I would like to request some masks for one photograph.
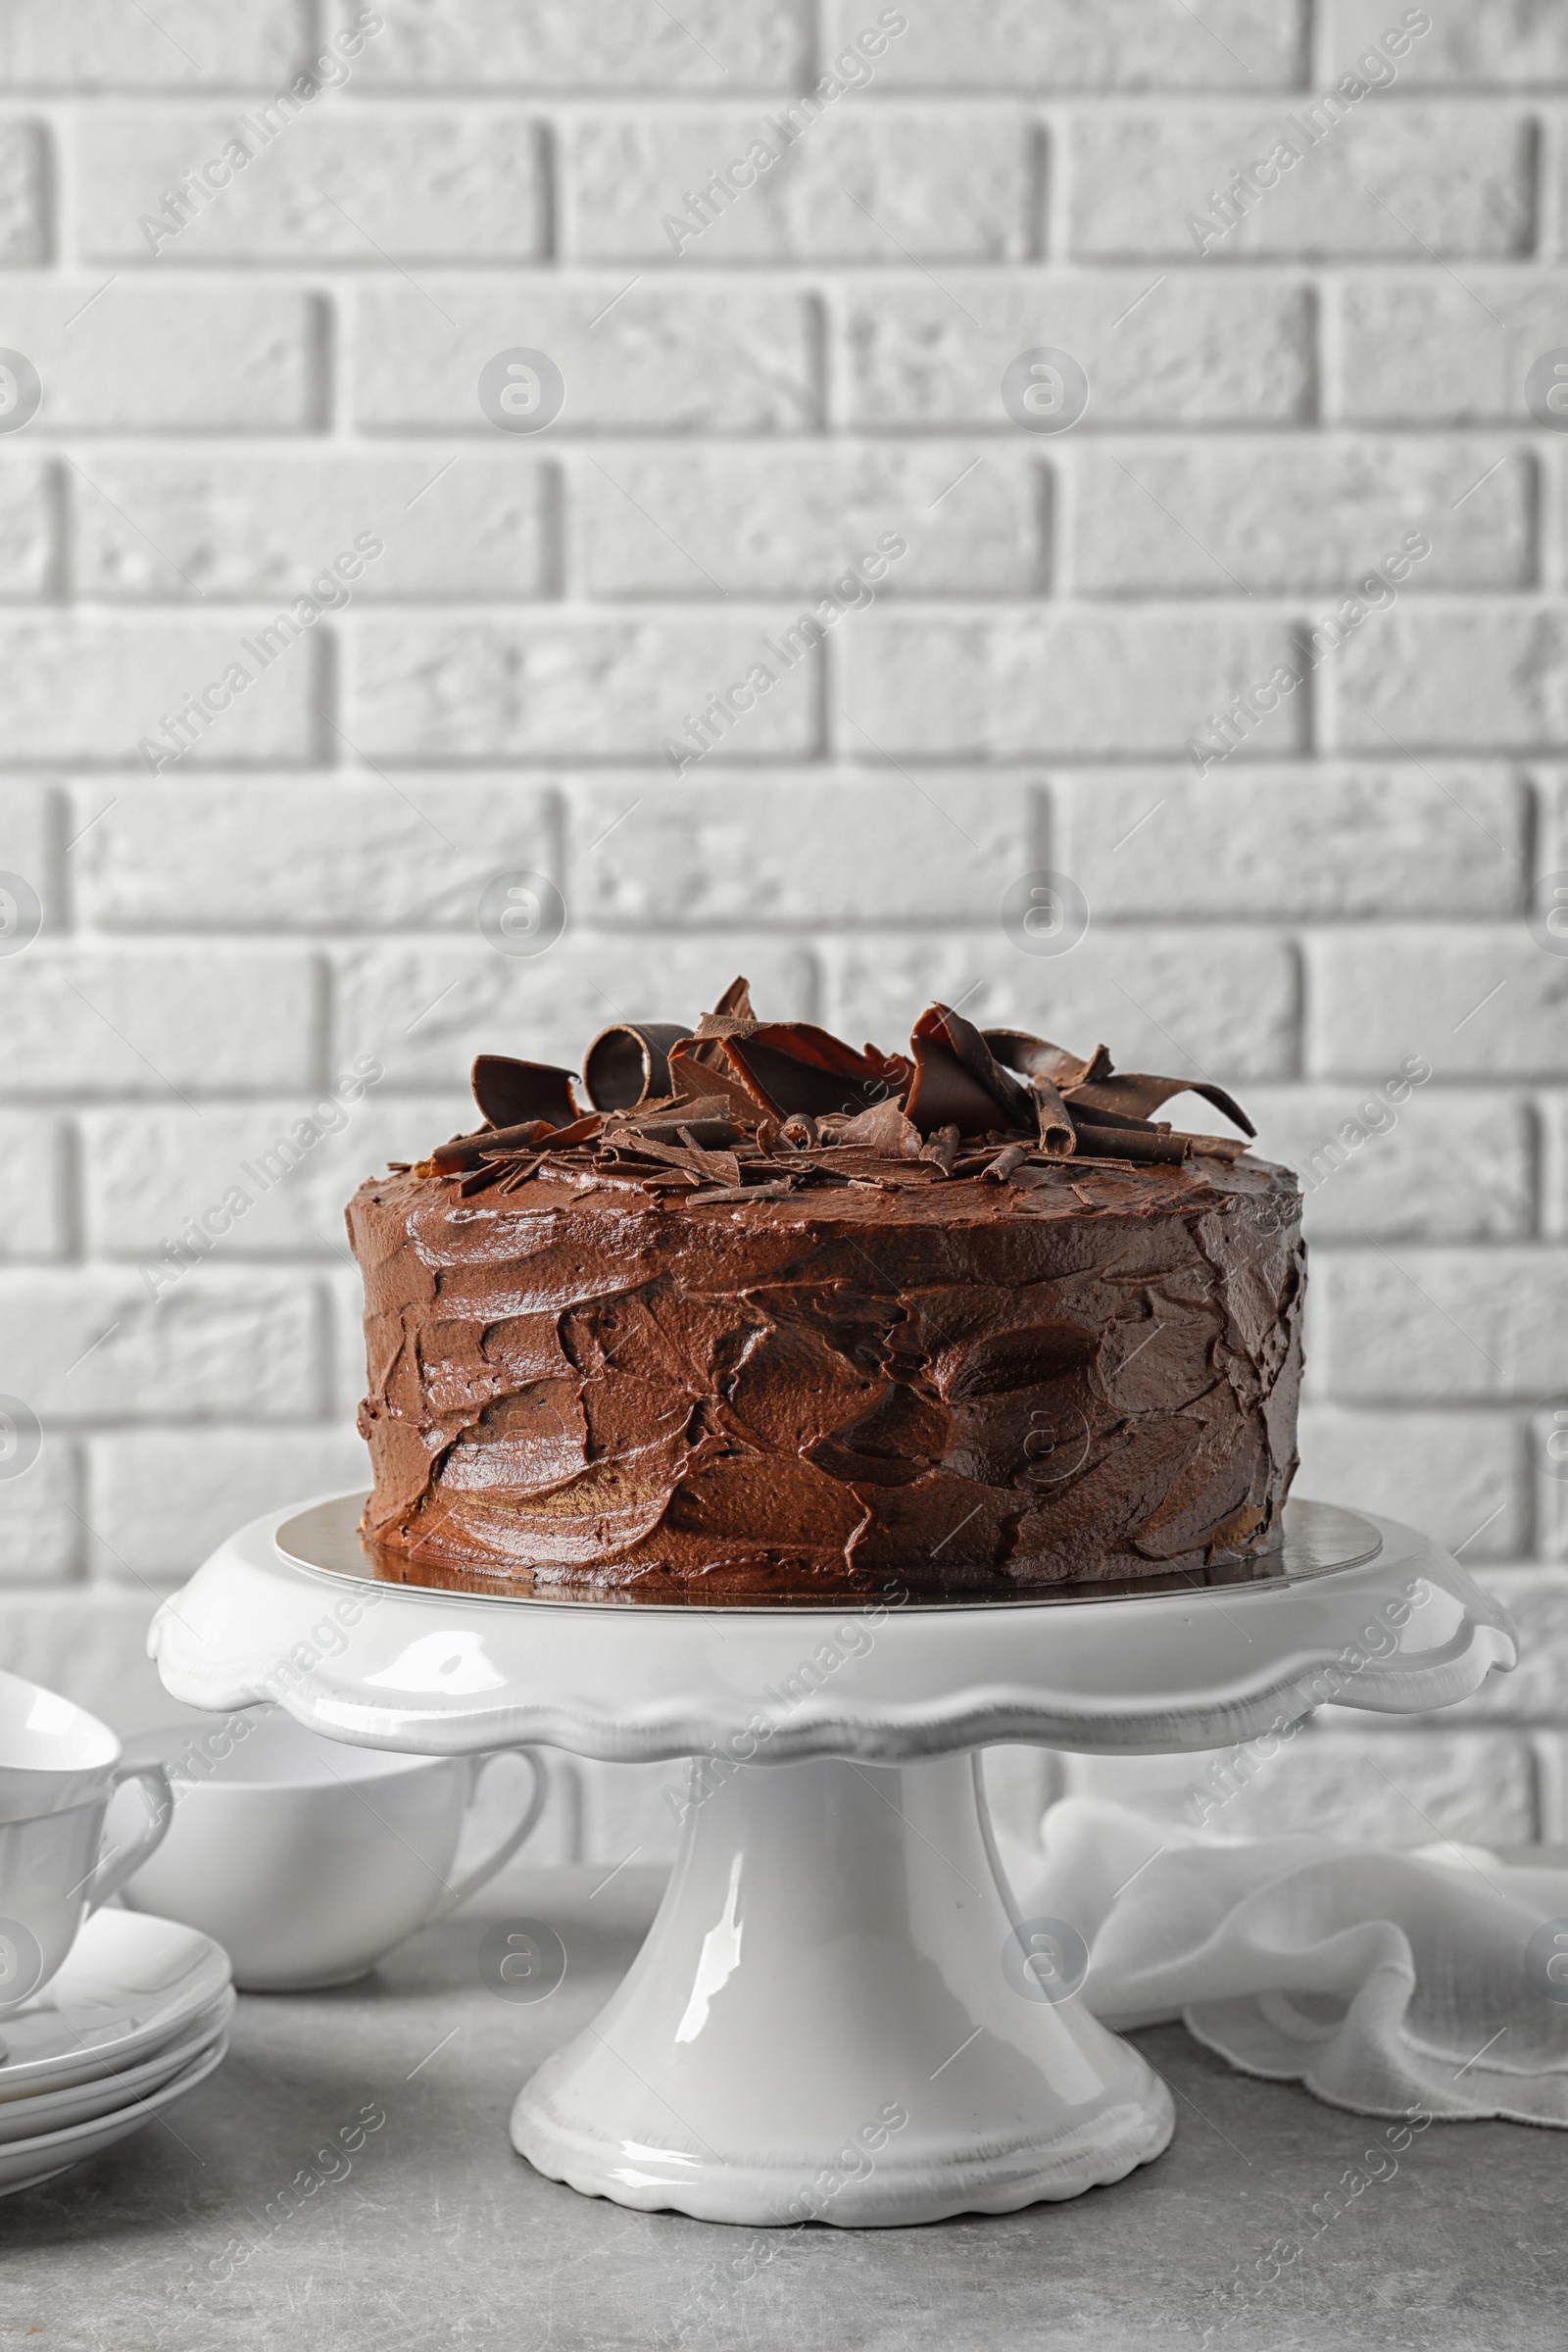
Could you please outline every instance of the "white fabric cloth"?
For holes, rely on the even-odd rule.
[[[1084,1797],[1054,1804],[1044,1819],[1045,1869],[1016,1890],[1026,1922],[1066,1922],[1091,1949],[1081,1998],[1114,2029],[1180,2019],[1199,2040],[1247,2074],[1300,2082],[1330,2104],[1372,2115],[1404,2117],[1419,2106],[1436,2119],[1496,2118],[1568,2128],[1568,1869],[1506,1865],[1485,1849],[1445,1844],[1412,1851],[1343,1845],[1321,1837],[1231,1839]]]

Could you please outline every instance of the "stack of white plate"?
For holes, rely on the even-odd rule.
[[[37,1995],[0,2022],[6,2056],[0,2067],[0,2195],[36,2184],[127,2137],[201,2081],[222,2060],[234,1998],[227,1956],[220,1945],[195,1930],[149,1915],[107,1909],[88,1917],[64,1963]]]

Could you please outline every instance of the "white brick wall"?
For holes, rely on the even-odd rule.
[[[344,81],[285,119],[274,103],[359,2],[13,0],[0,16],[0,343],[38,370],[39,413],[0,442],[0,861],[42,901],[40,936],[0,962],[0,1381],[45,1419],[40,1461],[0,1488],[0,1651],[130,1724],[169,1710],[135,1655],[145,1612],[237,1515],[354,1475],[358,1329],[338,1211],[360,1174],[452,1128],[479,1046],[572,1057],[612,1007],[691,1013],[740,966],[771,1006],[896,1042],[928,995],[1239,1085],[1274,1152],[1311,1169],[1314,1264],[1304,1486],[1427,1524],[1514,1599],[1534,1644],[1528,1672],[1430,1727],[1325,1720],[1248,1817],[1312,1819],[1329,1803],[1391,1834],[1523,1835],[1568,1822],[1568,1486],[1545,1474],[1543,1440],[1568,1388],[1568,966],[1526,927],[1537,879],[1568,867],[1568,446],[1525,406],[1526,368],[1568,340],[1568,12],[1513,0],[1437,13],[1378,87],[1200,257],[1187,221],[1405,14],[1394,1],[928,0],[773,170],[674,249],[666,220],[879,18],[871,0],[385,0]],[[874,598],[678,780],[659,744],[884,532],[907,541]],[[368,1049],[388,1075],[159,1305],[137,1272]],[[1200,776],[1185,744],[1411,531],[1432,553],[1240,750]],[[155,779],[137,746],[365,532],[383,542],[348,594]],[[657,1784],[600,1771],[567,1791],[557,1850],[668,1844]],[[1048,862],[1073,874],[1093,908],[1089,937],[1058,962],[1020,956],[997,915],[1007,883]],[[568,928],[537,962],[493,955],[473,923],[485,878],[525,865],[557,880]],[[1090,379],[1088,413],[1060,436],[1020,431],[999,392],[1006,363],[1040,344],[1069,350]],[[519,344],[555,359],[566,404],[538,437],[500,433],[478,405],[479,368]],[[263,119],[276,135],[183,223],[148,236],[169,190]],[[1434,1075],[1330,1172],[1323,1150],[1410,1054]],[[1014,1757],[997,1765],[1014,1833],[1061,1775]],[[1188,1764],[1126,1780],[1175,1802]]]

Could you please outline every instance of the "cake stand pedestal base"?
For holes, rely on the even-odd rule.
[[[1164,2149],[1175,2124],[1170,2092],[1134,2049],[1102,2027],[1075,1996],[1073,1954],[1048,1934],[1030,1950],[996,1860],[975,1751],[891,1767],[829,1759],[695,1774],[681,1851],[660,1913],[628,1975],[596,2022],[536,2073],[515,2101],[513,2143],[542,2173],[627,2205],[765,2227],[818,2220],[849,2226],[917,2224],[970,2211],[1004,2212],[1116,2180]]]

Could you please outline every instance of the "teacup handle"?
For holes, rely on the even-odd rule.
[[[118,1764],[111,1777],[112,1789],[133,1780],[142,1784],[147,1795],[147,1819],[140,1833],[126,1845],[118,1845],[100,1859],[92,1880],[86,1909],[93,1913],[130,1879],[162,1841],[172,1820],[173,1796],[165,1765],[152,1761],[130,1761]]]
[[[521,1819],[491,1851],[455,1886],[445,1888],[426,1916],[427,1925],[446,1916],[490,1880],[520,1847],[538,1822],[549,1794],[549,1775],[544,1759],[536,1749],[519,1747],[490,1751],[474,1760],[466,1818],[473,1803],[481,1779],[490,1766],[510,1756],[526,1760],[533,1774],[533,1794]]]

